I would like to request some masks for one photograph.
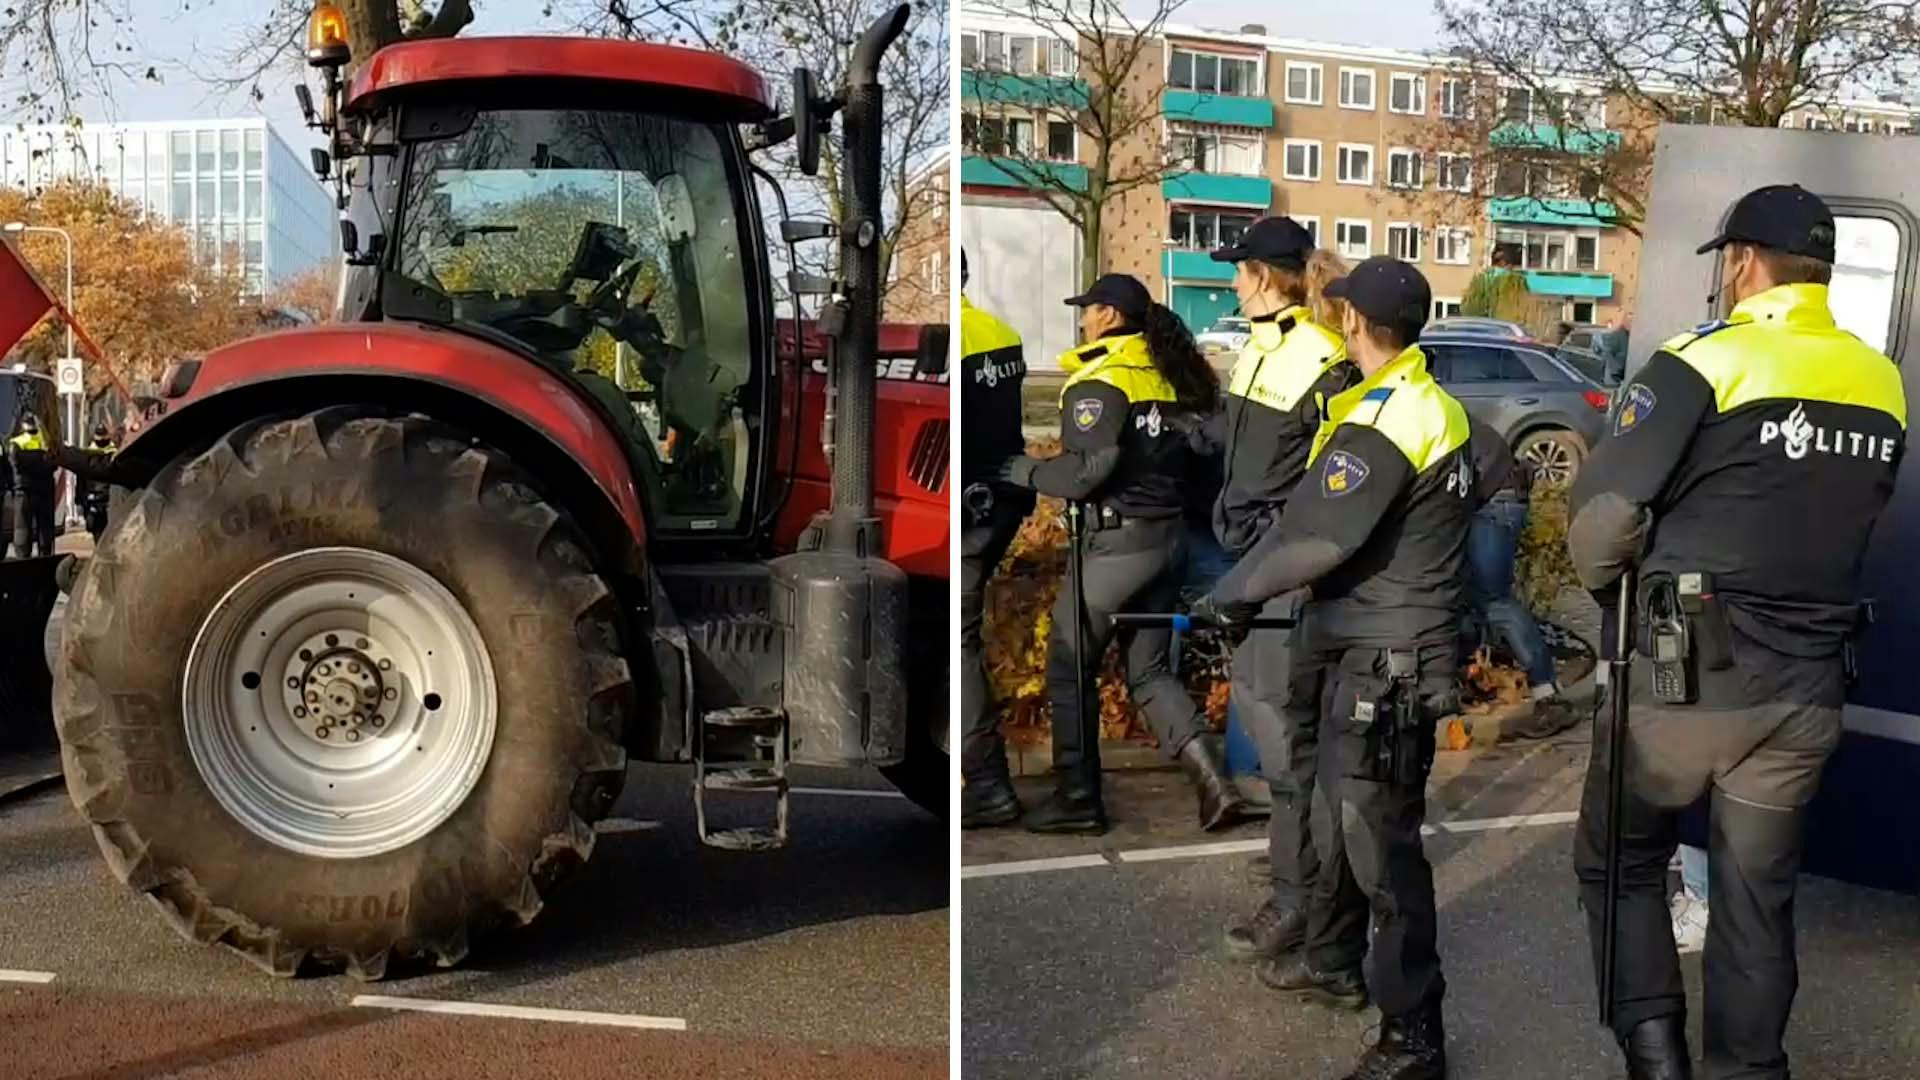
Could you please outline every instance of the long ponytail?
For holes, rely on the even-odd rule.
[[[1184,323],[1164,305],[1153,302],[1141,321],[1141,332],[1156,367],[1172,386],[1178,402],[1183,408],[1202,413],[1211,413],[1218,407],[1220,392],[1218,375],[1202,354]]]

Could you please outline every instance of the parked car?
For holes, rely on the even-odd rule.
[[[1604,388],[1613,388],[1623,379],[1628,349],[1628,330],[1593,326],[1575,328],[1560,344],[1556,354],[1586,374]]]
[[[1531,341],[1531,336],[1525,328],[1516,323],[1484,317],[1454,316],[1428,322],[1422,335],[1437,333],[1464,334],[1501,338],[1518,341]]]
[[[1605,355],[1586,349],[1562,345],[1554,348],[1554,356],[1603,389],[1610,391],[1617,387],[1622,378],[1624,365]]]
[[[1419,341],[1434,376],[1475,417],[1505,436],[1517,456],[1532,464],[1541,483],[1554,485],[1570,485],[1589,452],[1605,433],[1609,394],[1574,367],[1556,358],[1546,346],[1487,335],[1424,331]]]
[[[1238,355],[1250,336],[1250,322],[1245,317],[1230,315],[1220,317],[1211,326],[1196,337],[1196,343],[1207,358],[1216,363],[1229,360]]]

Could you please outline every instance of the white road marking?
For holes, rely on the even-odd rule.
[[[905,795],[891,790],[802,787],[791,787],[789,793],[797,795],[904,799]]]
[[[428,999],[356,994],[349,1003],[355,1007],[530,1020],[660,1030],[687,1031],[687,1021],[682,1018],[530,1007]]]
[[[26,983],[33,984],[45,984],[54,981],[56,973],[30,970],[0,968],[0,982]]]
[[[1085,854],[962,866],[961,879],[989,878],[1083,868],[1262,852],[1268,846],[1265,838],[1117,851],[1110,857],[1100,854]],[[1522,828],[1556,826],[1574,823],[1578,812],[1566,811],[1440,822],[1422,827],[1423,836],[1441,833],[1462,834]]]
[[[962,866],[961,875],[963,879],[994,877],[1108,865],[1108,861],[1103,855],[1089,854],[966,866]]]

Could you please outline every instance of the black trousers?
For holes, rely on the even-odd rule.
[[[1273,902],[1282,907],[1303,907],[1320,867],[1311,836],[1310,807],[1317,765],[1318,713],[1296,718],[1287,709],[1295,629],[1253,629],[1233,652],[1231,690],[1240,722],[1259,750],[1262,773],[1272,797],[1268,836]],[[1259,614],[1267,618],[1298,618],[1305,593],[1293,593],[1269,601]]]
[[[1177,516],[1164,519],[1131,519],[1121,526],[1087,533],[1084,560],[1085,656],[1073,655],[1074,592],[1071,567],[1052,611],[1047,677],[1052,709],[1055,770],[1085,782],[1098,774],[1097,679],[1100,663],[1116,633],[1111,620],[1117,612],[1169,611],[1176,598],[1184,556],[1186,523]],[[1171,629],[1120,632],[1120,644],[1129,691],[1165,754],[1174,759],[1187,742],[1205,730],[1205,723],[1183,685],[1172,674],[1170,662]],[[1089,701],[1078,700],[1078,663],[1084,663]],[[1092,743],[1086,742],[1083,716],[1093,721]]]
[[[1839,706],[1785,703],[1718,708],[1654,704],[1648,689],[1648,664],[1635,663],[1625,761],[1616,965],[1615,1029],[1621,1035],[1647,1019],[1685,1014],[1685,990],[1674,946],[1665,888],[1667,867],[1676,847],[1678,814],[1710,790],[1709,887],[1711,909],[1703,958],[1703,1051],[1705,1080],[1784,1079],[1790,1075],[1782,1040],[1798,984],[1793,907],[1807,805],[1842,731]],[[1607,728],[1603,717],[1597,725],[1575,841],[1574,859],[1597,974],[1600,968],[1604,895]],[[1777,680],[1805,670],[1807,662],[1754,655],[1758,647],[1735,636],[1743,665]],[[1807,673],[1815,680],[1838,682],[1837,660],[1830,671]]]
[[[53,490],[28,489],[15,495],[13,544],[16,556],[22,558],[53,555],[55,499]]]
[[[985,589],[1034,501],[1031,493],[998,494],[985,520],[967,525],[961,535],[962,588],[961,593],[961,695],[962,722],[961,775],[968,782],[1004,780],[1008,774],[1005,747],[994,710],[984,665],[983,622]]]
[[[1318,724],[1317,778],[1311,799],[1310,829],[1320,865],[1308,898],[1307,959],[1319,970],[1351,969],[1366,962],[1369,992],[1384,1014],[1397,1017],[1439,1002],[1446,992],[1437,949],[1437,916],[1431,867],[1424,854],[1420,832],[1425,820],[1425,778],[1431,766],[1439,709],[1422,706],[1422,729],[1401,752],[1419,754],[1419,781],[1413,784],[1382,777],[1374,763],[1384,725],[1377,720],[1364,734],[1354,719],[1356,703],[1379,699],[1389,688],[1386,651],[1379,647],[1315,646],[1296,652],[1287,714],[1297,731]],[[1453,694],[1455,643],[1419,647],[1417,693],[1423,702]]]

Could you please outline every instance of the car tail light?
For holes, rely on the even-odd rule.
[[[1581,394],[1585,401],[1598,411],[1606,412],[1610,405],[1610,398],[1608,394],[1599,390],[1584,390]]]

